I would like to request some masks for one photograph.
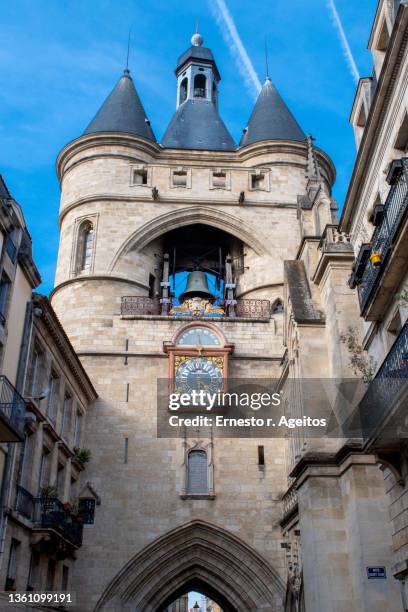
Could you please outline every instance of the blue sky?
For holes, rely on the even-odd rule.
[[[215,55],[222,78],[220,86],[220,112],[234,138],[238,140],[251,112],[254,92],[247,87],[214,18],[214,0],[195,1],[177,0],[89,0],[81,2],[77,0],[15,0],[3,4],[0,28],[0,169],[13,195],[23,207],[29,230],[33,237],[35,258],[43,278],[42,292],[47,293],[52,289],[58,244],[57,216],[59,203],[59,188],[55,172],[55,160],[59,151],[66,143],[80,135],[114,85],[124,67],[129,26],[132,30],[130,66],[134,80],[157,137],[161,137],[174,111],[175,103],[175,83],[174,70],[176,59],[188,46],[198,15],[200,31]],[[318,145],[329,153],[337,166],[338,176],[334,195],[342,205],[355,155],[353,135],[348,122],[355,86],[325,0],[226,0],[248,54],[261,81],[264,77],[264,38],[268,39],[270,76],[306,133],[312,133]],[[360,75],[371,74],[371,58],[366,46],[377,0],[337,0],[337,5]]]

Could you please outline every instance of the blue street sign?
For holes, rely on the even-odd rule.
[[[367,567],[367,575],[368,579],[386,579],[386,568],[382,566],[373,566],[371,567]]]

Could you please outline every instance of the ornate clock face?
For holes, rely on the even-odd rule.
[[[211,393],[216,393],[222,389],[223,379],[223,357],[176,357],[176,364],[175,380],[177,393],[191,393],[191,391],[203,391]]]
[[[195,327],[187,329],[178,339],[177,342],[178,345],[190,345],[194,346],[197,345],[218,346],[220,345],[220,341],[218,337],[214,332],[207,328],[201,327]]]

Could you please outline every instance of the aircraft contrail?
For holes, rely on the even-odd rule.
[[[211,9],[223,36],[236,62],[239,71],[244,80],[246,86],[253,97],[256,98],[261,88],[261,84],[254,68],[240,37],[233,19],[224,0],[210,0]]]
[[[360,76],[349,44],[339,15],[334,0],[328,0],[327,5],[332,15],[333,22],[338,32],[340,39],[341,44],[343,48],[344,54],[351,74],[355,82],[358,83]]]

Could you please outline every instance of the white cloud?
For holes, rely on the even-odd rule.
[[[333,23],[337,30],[339,35],[341,44],[343,49],[345,58],[349,68],[351,74],[355,82],[358,83],[360,77],[348,40],[338,12],[334,0],[328,0],[327,5],[331,13]]]
[[[261,83],[240,37],[233,19],[224,0],[210,0],[210,6],[213,14],[219,27],[223,37],[229,48],[231,53],[236,61],[237,67],[240,72],[245,84],[253,98],[256,98],[261,88]]]

